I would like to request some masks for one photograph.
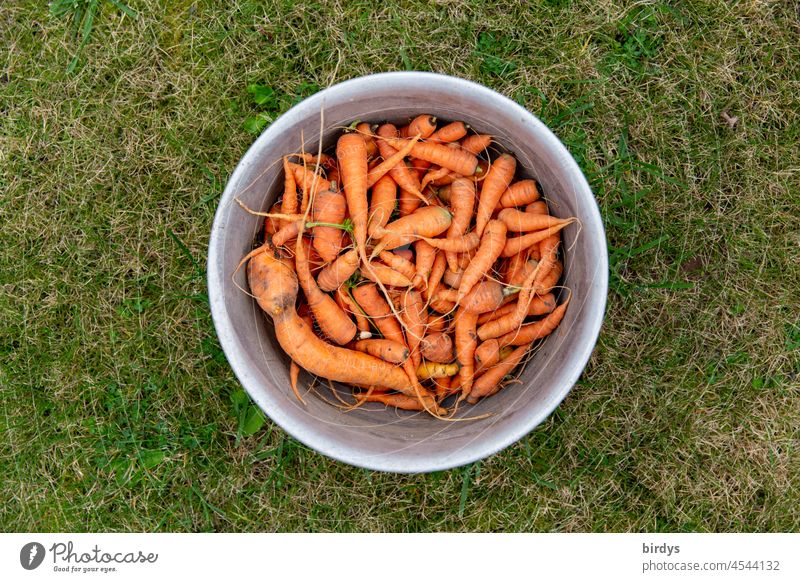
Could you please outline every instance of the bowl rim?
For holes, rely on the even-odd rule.
[[[221,347],[238,381],[269,418],[294,438],[319,453],[347,464],[371,470],[399,473],[422,473],[445,470],[466,465],[488,457],[510,446],[528,434],[552,414],[571,390],[583,372],[596,345],[605,315],[608,291],[608,249],[604,226],[597,201],[583,173],[568,149],[538,117],[511,99],[481,84],[458,77],[422,71],[399,71],[372,74],[349,79],[326,88],[305,99],[281,115],[263,131],[237,163],[218,202],[210,234],[207,261],[207,289],[212,319]],[[515,424],[497,438],[472,442],[471,446],[437,456],[404,456],[397,460],[391,455],[360,454],[352,445],[346,447],[308,432],[301,423],[265,402],[255,388],[261,385],[250,371],[248,362],[239,353],[240,343],[227,310],[223,292],[225,275],[217,268],[224,241],[223,223],[241,178],[249,168],[255,155],[270,139],[305,117],[317,114],[327,98],[356,91],[369,84],[381,81],[401,83],[412,80],[434,83],[455,91],[468,91],[494,101],[526,118],[548,147],[559,153],[566,170],[573,176],[573,189],[587,196],[586,217],[594,223],[597,240],[591,242],[599,243],[604,251],[599,253],[600,259],[589,299],[598,307],[591,312],[597,314],[584,333],[589,340],[584,343],[581,353],[572,356],[576,364],[558,391],[551,394],[548,404],[534,414]]]

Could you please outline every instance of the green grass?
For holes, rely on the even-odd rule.
[[[100,2],[84,47],[70,18],[52,16],[45,2],[0,3],[0,290],[0,530],[159,531],[464,531],[775,531],[800,529],[800,116],[796,103],[800,87],[800,14],[794,2],[606,2],[553,0],[524,3],[231,2],[130,0],[135,19],[108,2]],[[247,402],[223,357],[211,324],[203,275],[208,232],[221,188],[258,129],[308,93],[355,75],[397,69],[425,69],[471,78],[510,96],[541,116],[566,143],[590,179],[606,221],[612,261],[612,287],[605,326],[592,359],[577,386],[552,417],[521,442],[475,466],[430,475],[402,476],[370,473],[323,458],[285,435]]]

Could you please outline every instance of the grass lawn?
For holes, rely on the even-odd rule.
[[[542,0],[527,2],[442,2],[129,0],[135,18],[102,0],[80,53],[83,24],[76,33],[70,13],[54,16],[44,1],[0,2],[0,529],[101,531],[442,531],[773,531],[800,530],[800,5],[793,1],[641,2]],[[477,80],[516,100],[541,117],[569,147],[592,184],[606,222],[612,267],[608,314],[597,348],[579,383],[551,418],[515,446],[470,467],[428,475],[400,476],[367,472],[326,459],[293,440],[250,407],[218,346],[207,305],[203,263],[213,214],[225,181],[259,129],[307,94],[352,76],[404,68],[435,71]],[[258,105],[247,86],[263,85]]]

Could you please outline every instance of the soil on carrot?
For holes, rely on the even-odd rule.
[[[0,355],[0,525],[3,530],[154,531],[781,531],[800,529],[800,472],[796,461],[800,414],[800,227],[797,161],[800,157],[796,8],[792,2],[730,3],[621,2],[453,3],[278,3],[136,0],[135,19],[102,2],[83,49],[70,15],[50,15],[47,2],[0,2],[0,38],[7,49],[0,70]],[[219,348],[207,308],[204,257],[215,205],[231,170],[258,133],[294,103],[321,88],[363,73],[405,69],[437,71],[479,81],[514,99],[539,116],[564,141],[586,174],[603,212],[611,254],[611,295],[600,341],[580,381],[556,412],[524,440],[475,466],[428,475],[384,475],[348,467],[309,451],[263,417],[242,391]]]

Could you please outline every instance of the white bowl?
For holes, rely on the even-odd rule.
[[[422,72],[393,72],[352,79],[319,92],[289,110],[264,131],[239,162],[221,198],[211,231],[207,269],[210,306],[219,341],[235,374],[255,402],[275,422],[295,438],[323,454],[346,463],[375,470],[411,473],[448,469],[482,459],[516,442],[542,422],[561,402],[581,375],[598,337],[604,315],[608,283],[608,259],[606,239],[598,207],[584,175],[562,143],[539,119],[511,100],[483,86],[458,78]],[[233,199],[238,198],[251,208],[268,210],[282,190],[282,154],[300,151],[302,135],[306,151],[316,152],[321,135],[324,149],[334,144],[343,127],[356,121],[404,123],[416,114],[429,113],[443,120],[463,120],[478,132],[493,134],[499,147],[514,154],[518,161],[518,175],[537,178],[554,216],[576,216],[581,225],[563,230],[564,285],[574,293],[561,325],[542,343],[520,377],[522,383],[511,385],[473,406],[460,406],[459,417],[493,414],[486,419],[447,423],[430,416],[386,409],[374,403],[347,413],[311,393],[304,407],[290,391],[288,360],[275,340],[270,321],[251,297],[237,288],[230,277],[239,261],[251,249],[263,220],[244,212]],[[238,284],[247,289],[243,268],[237,277]],[[320,395],[336,402],[325,387],[320,387]],[[301,375],[301,385],[310,378]]]

